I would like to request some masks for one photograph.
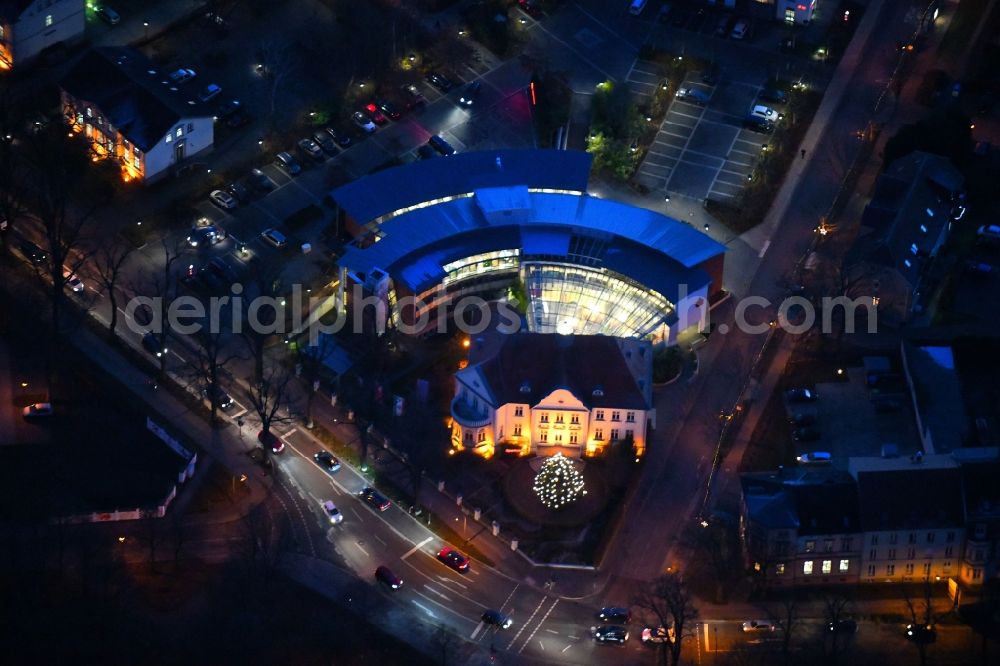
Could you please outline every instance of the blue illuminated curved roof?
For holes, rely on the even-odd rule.
[[[591,154],[581,151],[537,150],[516,150],[512,149],[458,153],[449,157],[424,160],[377,172],[336,189],[330,195],[354,220],[363,224],[394,211],[424,202],[485,188],[523,185],[537,189],[586,191],[592,158]]]

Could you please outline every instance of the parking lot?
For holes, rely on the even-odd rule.
[[[707,199],[726,200],[736,197],[747,182],[770,136],[745,128],[743,122],[763,87],[760,83],[731,79],[724,72],[716,85],[704,84],[699,73],[689,73],[683,85],[702,91],[708,96],[708,103],[702,105],[679,99],[673,101],[636,175],[638,181],[653,190],[672,196],[682,196],[699,200]],[[782,113],[782,106],[768,102],[769,106]]]

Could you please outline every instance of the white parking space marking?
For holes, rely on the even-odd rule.
[[[573,645],[568,645],[560,652],[564,653],[569,650],[572,646]]]
[[[402,555],[400,559],[404,560],[413,554],[421,548],[432,541],[434,537],[428,537],[423,541],[417,544],[403,555]]]
[[[355,543],[356,547],[366,556],[370,556],[370,554],[362,547],[360,543],[356,542]]]
[[[475,641],[476,637],[485,626],[485,624],[481,621],[476,627],[469,638]]]

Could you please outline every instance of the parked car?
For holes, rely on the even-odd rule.
[[[224,209],[234,209],[238,204],[237,199],[227,192],[220,190],[213,190],[209,196],[210,200],[216,205]]]
[[[497,627],[499,629],[508,629],[512,624],[512,619],[499,611],[491,609],[488,609],[482,614],[481,619],[484,624]]]
[[[41,402],[25,406],[22,410],[22,415],[24,419],[42,418],[52,416],[54,412],[51,403],[45,402]]]
[[[284,451],[285,447],[283,440],[272,432],[261,430],[258,434],[258,440],[261,444],[263,446],[274,454],[279,454]]]
[[[775,630],[775,625],[771,621],[765,620],[749,620],[742,623],[742,632],[771,632]]]
[[[675,632],[673,626],[669,627],[661,626],[656,627],[646,626],[643,630],[641,636],[641,640],[643,644],[654,645],[664,643],[673,643],[675,639]]]
[[[641,14],[645,8],[647,4],[647,0],[631,0],[629,8],[629,13],[634,16],[637,16]]]
[[[466,107],[471,107],[481,91],[481,83],[478,81],[472,81],[465,86],[462,91],[459,102]]]
[[[450,547],[446,546],[440,550],[437,555],[437,559],[453,569],[461,573],[465,573],[469,570],[470,562],[468,558]]]
[[[415,84],[410,84],[403,86],[402,90],[404,95],[406,108],[409,110],[416,108],[425,106],[427,101],[426,99]]]
[[[817,452],[810,452],[797,457],[797,461],[802,464],[827,464],[831,462],[832,457],[829,452],[815,451]]]
[[[213,83],[208,85],[199,93],[198,98],[203,102],[207,102],[218,96],[222,92],[222,88],[218,85]]]
[[[312,140],[319,145],[322,151],[330,155],[338,154],[339,150],[336,143],[332,137],[324,131],[318,130],[312,134]]]
[[[856,621],[852,619],[842,619],[836,622],[828,622],[828,631],[835,634],[852,634],[856,633],[858,629],[858,625]]]
[[[385,125],[388,121],[388,120],[375,103],[369,103],[364,107],[364,111],[368,117],[377,125]]]
[[[65,281],[64,286],[76,293],[82,292],[85,288],[84,284],[72,269],[64,266],[63,271],[63,277]]]
[[[930,624],[925,625],[907,624],[905,631],[905,635],[907,639],[919,644],[931,644],[936,642],[936,629]]]
[[[444,76],[436,72],[431,72],[426,75],[426,81],[441,91],[446,93],[453,88],[453,83]]]
[[[95,10],[95,14],[103,21],[108,24],[113,26],[118,24],[120,21],[120,15],[115,10],[108,6],[98,6]]]
[[[288,174],[293,176],[299,174],[301,171],[301,166],[290,153],[284,151],[277,153],[275,163],[277,166]]]
[[[32,264],[39,265],[43,263],[47,260],[48,256],[46,252],[32,242],[26,240],[21,242],[20,247],[22,253]]]
[[[754,115],[748,115],[744,120],[743,126],[751,131],[768,134],[772,132],[774,128],[774,124],[772,122],[764,120]]]
[[[802,402],[811,402],[818,399],[818,394],[813,390],[805,388],[793,388],[785,391],[785,397],[787,401],[791,403]]]
[[[218,409],[227,410],[235,404],[231,396],[217,384],[211,384],[205,391],[206,398],[211,402],[214,402]]]
[[[263,241],[272,247],[280,249],[284,247],[289,242],[285,235],[276,229],[266,229],[259,235],[265,240]]]
[[[160,339],[157,335],[150,331],[145,334],[142,339],[142,346],[151,354],[152,354],[158,358],[165,356],[169,351],[164,342],[162,344]]]
[[[438,152],[444,156],[454,155],[457,151],[445,139],[438,135],[434,135],[429,139],[428,144]]]
[[[259,168],[253,168],[247,179],[251,187],[259,192],[266,192],[271,190],[274,188],[274,184],[266,174]]]
[[[234,99],[223,103],[217,107],[215,116],[214,117],[216,121],[220,120],[225,121],[242,110],[241,104],[238,100]]]
[[[314,454],[314,460],[325,470],[331,473],[338,472],[341,468],[341,464],[339,460],[327,451],[321,451]]]
[[[248,455],[252,461],[261,466],[263,469],[268,470],[272,468],[272,463],[270,457],[267,452],[263,447],[255,447]]]
[[[375,578],[380,582],[395,590],[403,586],[403,580],[397,576],[386,566],[382,565],[377,568],[375,572]]]
[[[427,144],[423,144],[417,148],[417,155],[419,159],[429,159],[434,158],[438,156],[438,154],[431,145]]]
[[[364,114],[359,111],[352,114],[352,119],[357,126],[370,135],[375,132],[377,128],[374,122]]]
[[[187,237],[188,244],[192,247],[209,247],[214,245],[226,238],[226,233],[222,228],[215,225],[194,227],[191,232]]]
[[[329,520],[333,524],[338,524],[343,522],[343,515],[332,501],[327,500],[323,502],[322,506]]]
[[[270,228],[262,232],[261,236],[265,242],[274,247],[279,249],[284,247],[287,243],[287,238],[281,232],[274,228]]]
[[[196,73],[194,70],[187,68],[182,68],[171,72],[168,76],[171,82],[175,84],[182,84],[196,78]]]
[[[599,643],[604,644],[615,644],[623,647],[629,638],[629,633],[626,627],[617,625],[604,625],[596,628],[594,632],[594,640]]]
[[[250,190],[244,182],[240,181],[233,181],[226,186],[226,191],[234,197],[237,201],[246,202],[250,200],[251,196]]]
[[[401,111],[393,104],[389,100],[381,99],[376,101],[377,106],[382,113],[393,121],[399,120],[402,115]]]
[[[325,160],[325,156],[323,150],[317,142],[310,138],[302,138],[297,144],[300,151],[314,161],[321,162]]]
[[[621,607],[610,606],[601,608],[597,615],[599,620],[607,624],[628,624],[631,619],[630,611],[627,608]]]
[[[809,442],[818,441],[822,437],[821,432],[819,429],[812,427],[801,427],[794,430],[792,436],[796,442]]]
[[[766,87],[758,95],[758,100],[775,103],[780,103],[782,104],[787,103],[787,94],[785,91],[771,87]]]
[[[778,112],[772,108],[765,105],[754,105],[749,113],[750,117],[774,124],[783,116]]]
[[[324,130],[336,143],[336,144],[342,148],[346,148],[352,144],[352,138],[345,132],[339,131],[327,126]]]
[[[710,98],[708,94],[698,88],[688,87],[680,87],[675,94],[676,99],[702,105],[708,104]]]
[[[379,511],[384,511],[388,509],[391,504],[389,500],[377,490],[371,487],[365,487],[360,491],[359,495],[364,501]]]

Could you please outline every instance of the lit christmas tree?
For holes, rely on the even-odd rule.
[[[533,489],[536,494],[544,505],[551,509],[558,509],[575,501],[585,494],[583,476],[575,467],[573,462],[558,452],[544,461],[534,480]]]

